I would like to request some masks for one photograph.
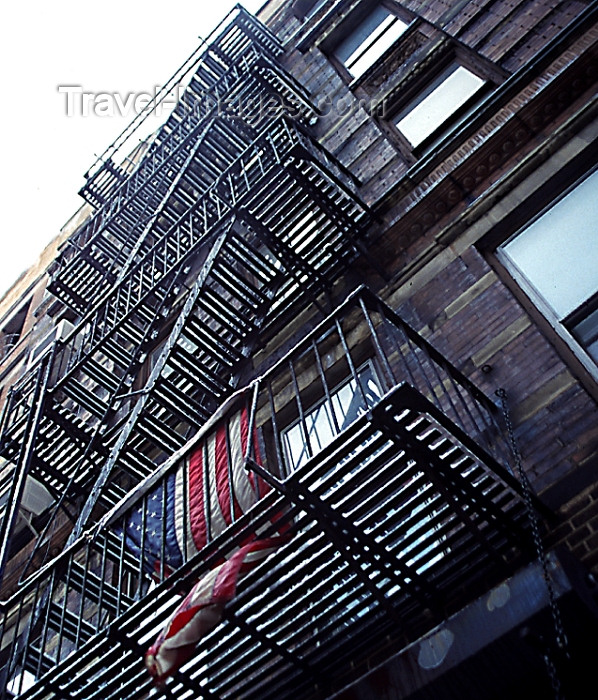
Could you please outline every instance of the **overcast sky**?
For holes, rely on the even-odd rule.
[[[97,115],[92,108],[85,117],[73,92],[72,117],[67,115],[67,94],[58,90],[59,86],[80,86],[83,92],[117,94],[124,100],[129,93],[151,93],[171,76],[199,44],[199,37],[205,37],[235,3],[231,0],[208,2],[201,0],[104,0],[92,3],[79,0],[24,0],[4,4],[0,34],[0,51],[2,78],[0,121],[2,131],[1,206],[0,293],[4,292],[37,257],[45,246],[84,201],[76,194],[84,181],[83,174],[122,130],[134,113],[133,109],[127,118]],[[243,5],[253,13],[263,4],[263,0],[246,0]]]

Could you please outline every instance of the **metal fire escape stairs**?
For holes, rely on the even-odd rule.
[[[194,64],[195,71],[177,106],[153,139],[147,151],[127,180],[114,180],[109,187],[105,180],[100,195],[95,186],[102,176],[113,172],[117,166],[110,161],[104,161],[80,193],[93,205],[99,207],[92,218],[69,239],[55,265],[50,289],[60,299],[79,313],[86,312],[92,299],[112,285],[124,266],[137,259],[152,243],[140,229],[148,216],[175,184],[184,190],[179,196],[189,202],[213,181],[227,164],[226,152],[240,139],[246,146],[260,127],[265,106],[274,98],[279,105],[292,106],[301,120],[310,121],[315,115],[304,89],[276,63],[276,59],[283,49],[264,27],[255,28],[256,21],[241,9],[234,19],[204,51]],[[201,172],[196,163],[193,181],[176,183],[177,176],[185,167],[200,134],[208,127],[210,132],[202,136],[207,147],[212,146],[212,153],[205,146]],[[230,118],[212,121],[218,115]],[[245,109],[239,115],[239,106]]]
[[[71,540],[81,531],[96,505],[102,513],[179,448],[233,388],[263,325],[278,318],[289,305],[304,304],[326,291],[359,251],[355,243],[370,218],[342,168],[304,132],[302,126],[285,118],[250,114],[250,124],[212,112],[182,139],[176,110],[128,181],[104,193],[106,202],[64,252],[55,269],[51,290],[81,318],[73,329],[12,388],[5,405],[0,428],[0,451],[13,465],[5,502],[18,504],[21,487],[29,475],[42,482],[59,502],[80,513]],[[238,84],[261,71],[248,71],[247,54],[255,61],[272,47],[270,34],[242,10],[200,60],[196,81],[214,85],[229,69],[225,59],[230,58]],[[269,91],[274,83],[288,94],[293,83],[269,59],[260,63],[270,78],[260,84]],[[306,97],[299,91],[293,97],[308,118]],[[4,517],[4,540],[9,541],[13,522]],[[11,550],[6,543],[0,564],[3,570]]]

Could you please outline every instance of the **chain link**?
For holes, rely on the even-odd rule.
[[[558,653],[562,659],[568,658],[568,643],[557,601],[552,577],[549,570],[547,557],[540,530],[540,524],[537,512],[534,506],[531,485],[524,469],[521,454],[518,447],[507,401],[507,392],[503,387],[495,392],[500,400],[511,450],[515,464],[517,475],[523,488],[523,494],[526,508],[531,527],[532,536],[538,559],[540,563],[549,598],[549,602],[555,634]],[[553,691],[556,700],[565,700],[555,662],[551,651],[548,647],[543,654]]]

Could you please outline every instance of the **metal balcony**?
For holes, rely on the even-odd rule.
[[[359,291],[252,384],[247,399],[256,431],[254,457],[245,464],[271,482],[271,490],[245,514],[230,512],[230,525],[207,540],[200,552],[182,551],[180,561],[169,560],[166,522],[149,532],[157,501],[165,507],[168,484],[184,466],[197,438],[156,469],[94,527],[43,570],[30,577],[12,598],[2,603],[2,634],[0,641],[4,693],[32,700],[65,696],[121,700],[147,697],[152,686],[141,657],[189,585],[258,530],[270,527],[274,514],[290,526],[293,538],[242,581],[236,599],[226,608],[223,621],[199,643],[196,655],[168,683],[166,692],[152,690],[154,697],[209,698],[331,697],[334,691],[366,674],[365,658],[389,659],[531,561],[535,555],[521,488],[501,463],[505,452],[491,402],[395,314],[367,290]],[[132,512],[138,512],[143,533],[132,547],[129,527]],[[158,560],[150,589],[149,564]]]
[[[81,498],[101,475],[102,482],[108,481],[115,466],[136,482],[152,471],[156,460],[165,459],[176,450],[225,396],[232,391],[264,325],[276,323],[291,306],[297,311],[327,290],[360,253],[360,244],[370,216],[355,194],[347,174],[295,124],[280,118],[263,131],[199,198],[151,240],[153,244],[64,339],[56,344],[40,400],[34,400],[41,380],[40,367],[35,364],[10,391],[0,426],[1,454],[42,481],[51,491],[67,498]],[[122,491],[111,491],[107,503],[115,503]],[[125,404],[135,420],[129,422]],[[130,406],[130,395],[138,402]],[[164,430],[155,427],[165,421]]]
[[[282,53],[282,47],[274,35],[261,23],[240,5],[236,5],[209,36],[165,85],[160,96],[162,100],[174,86],[185,82],[185,77],[194,74],[194,80],[204,89],[211,89],[228,69],[244,56],[253,45],[259,47],[262,53],[273,58]],[[128,175],[118,161],[118,156],[127,157],[132,147],[127,146],[132,142],[136,145],[134,137],[147,112],[139,115],[104,153],[99,157],[86,174],[87,181],[80,193],[88,202],[95,206],[101,206],[114,192]],[[162,141],[165,133],[171,131],[172,125],[167,125],[158,140]]]

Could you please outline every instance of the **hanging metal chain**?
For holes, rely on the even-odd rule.
[[[509,440],[511,450],[515,464],[517,475],[523,488],[523,494],[537,556],[541,566],[543,578],[546,584],[556,640],[556,645],[559,656],[563,660],[568,658],[568,643],[557,601],[552,577],[549,570],[547,557],[541,535],[538,515],[533,503],[531,484],[524,469],[521,454],[518,447],[507,401],[507,393],[504,388],[500,388],[495,392],[500,400]],[[565,700],[555,661],[549,648],[546,649],[543,655],[554,694],[556,700]]]

